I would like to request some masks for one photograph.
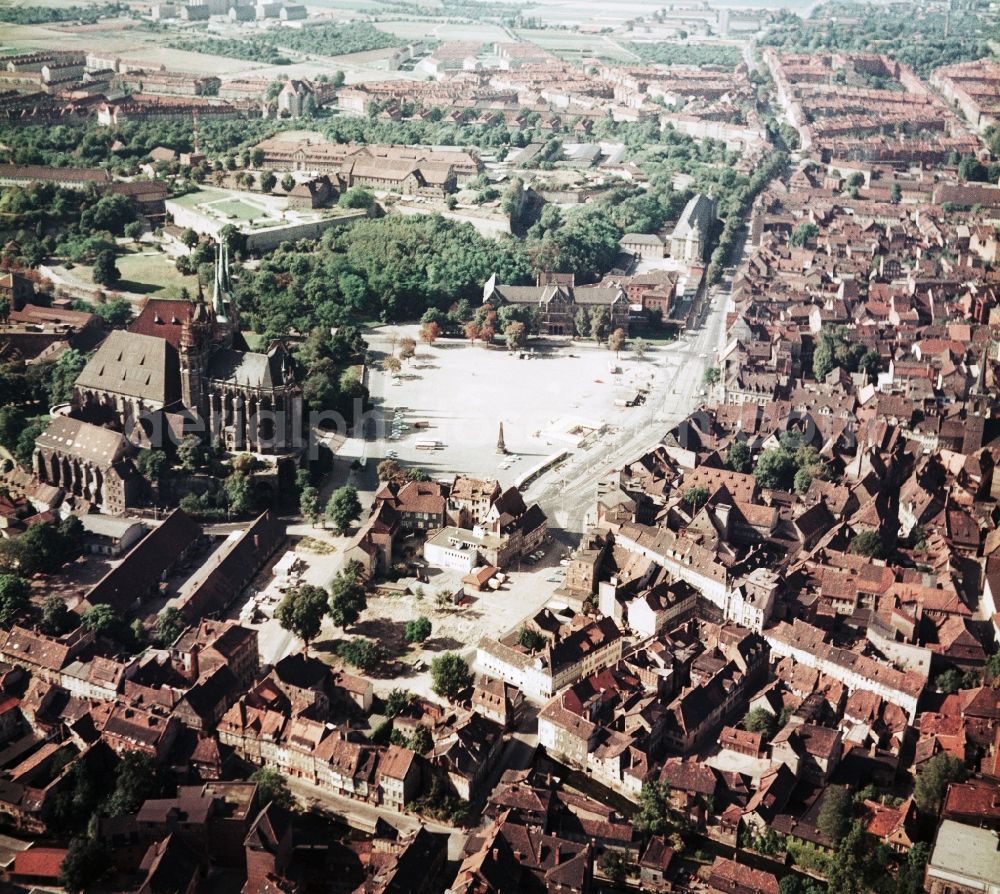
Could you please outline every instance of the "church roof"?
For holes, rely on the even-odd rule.
[[[282,349],[273,350],[266,354],[262,353],[229,349],[221,349],[213,355],[207,370],[207,379],[253,388],[272,388],[281,387],[284,383],[283,364],[286,354]]]
[[[176,349],[180,348],[181,335],[184,325],[192,320],[195,305],[192,301],[184,299],[166,299],[150,298],[146,302],[139,314],[129,326],[129,332],[137,334],[165,339]]]
[[[123,450],[125,443],[124,437],[119,433],[75,419],[67,417],[56,417],[45,430],[36,438],[36,445],[43,449],[49,449],[95,463],[99,467],[105,467],[113,463]]]
[[[179,368],[176,352],[166,339],[119,330],[115,330],[106,339],[83,369],[76,381],[77,388],[100,391],[167,404],[179,397]]]

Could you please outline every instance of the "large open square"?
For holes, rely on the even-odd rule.
[[[518,352],[455,340],[438,340],[434,345],[418,344],[415,358],[406,361],[397,377],[373,368],[370,388],[383,417],[381,449],[387,456],[396,453],[401,462],[422,467],[435,477],[449,478],[458,472],[498,479],[504,487],[521,479],[530,469],[562,451],[574,451],[649,416],[645,405],[628,407],[641,390],[650,390],[662,376],[662,349],[652,350],[641,361],[626,350],[618,360],[613,352],[586,342],[532,341],[526,351]],[[416,327],[384,327],[369,336],[377,358],[391,352],[394,338],[416,335]],[[496,448],[501,423],[508,455],[498,455]],[[398,420],[398,440],[393,435],[394,420]]]

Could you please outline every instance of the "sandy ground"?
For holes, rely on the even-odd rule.
[[[605,422],[610,432],[643,409],[616,406],[615,401],[632,396],[654,376],[655,350],[639,361],[625,351],[616,363],[622,372],[611,374],[609,364],[615,361],[614,353],[589,343],[530,341],[528,349],[537,351],[533,359],[522,359],[503,348],[448,339],[429,346],[419,342],[415,356],[394,380],[373,367],[370,387],[390,423],[398,408],[405,426],[399,441],[390,440],[390,425],[383,427],[387,439],[379,445],[382,451],[396,451],[402,462],[423,467],[435,477],[449,478],[458,473],[498,478],[505,487],[533,466],[559,451],[575,447],[561,433],[575,423],[588,427]],[[392,350],[392,338],[417,337],[418,327],[382,327],[370,336],[371,349],[383,357]],[[509,456],[498,456],[495,451],[501,421]],[[416,443],[429,440],[440,441],[442,448],[431,451],[417,449]],[[417,422],[427,423],[427,427],[415,428]]]

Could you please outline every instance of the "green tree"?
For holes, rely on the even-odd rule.
[[[637,359],[642,359],[645,357],[649,347],[648,342],[641,338],[634,339],[632,346],[632,350]]]
[[[281,773],[269,767],[261,767],[250,775],[249,780],[257,785],[259,803],[263,806],[273,802],[278,806],[288,809],[294,806],[294,799],[288,787],[287,781]]]
[[[948,786],[952,782],[960,780],[964,775],[964,766],[962,761],[946,753],[942,752],[927,760],[917,774],[913,796],[916,804],[925,813],[936,815],[940,813]]]
[[[810,241],[818,236],[820,231],[816,224],[809,222],[805,222],[796,226],[793,231],[790,238],[790,244],[794,247],[802,247]]]
[[[871,839],[867,834],[864,822],[859,820],[852,823],[847,831],[837,842],[833,857],[829,862],[827,872],[829,894],[860,894],[865,891],[880,890],[887,875],[889,851],[883,847],[873,848]]]
[[[766,741],[773,736],[777,729],[777,718],[770,712],[763,708],[756,708],[747,713],[744,719],[744,726],[750,733],[760,733]]]
[[[185,620],[180,610],[171,606],[165,608],[158,614],[154,631],[154,640],[161,648],[165,648],[174,642],[187,627]]]
[[[211,451],[197,435],[189,435],[177,446],[177,458],[184,470],[190,472],[197,472],[206,466],[211,460]]]
[[[998,679],[1000,679],[1000,650],[990,656],[987,661],[984,670],[984,677],[987,683],[993,684]]]
[[[63,352],[47,371],[47,384],[48,400],[51,405],[66,403],[71,399],[75,383],[87,362],[87,356],[75,349],[70,349]]]
[[[51,592],[43,601],[42,606],[40,625],[43,632],[51,636],[58,636],[71,630],[76,617],[69,610],[61,597]]]
[[[397,461],[393,459],[385,459],[380,462],[377,467],[377,477],[380,482],[401,482],[405,476],[403,469]]]
[[[813,478],[813,469],[806,467],[798,468],[793,479],[793,488],[795,493],[800,496],[804,496],[810,489]]]
[[[15,540],[0,541],[0,545],[12,550],[13,565],[26,577],[39,573],[51,573],[57,570],[77,552],[82,545],[82,526],[78,518],[72,516],[55,524],[43,522],[31,525],[25,533]]]
[[[27,423],[27,417],[25,412],[21,407],[13,406],[2,406],[0,410],[0,443],[13,453],[16,448],[19,437]]]
[[[754,475],[758,484],[761,488],[782,490],[789,490],[793,485],[797,467],[793,455],[783,448],[779,448],[763,451],[758,457],[754,471]]]
[[[134,460],[137,469],[143,477],[151,481],[158,481],[166,475],[170,467],[169,459],[164,451],[156,449],[144,449],[139,451]]]
[[[198,233],[193,228],[188,227],[181,232],[179,239],[189,250],[192,249],[199,244],[200,238]]]
[[[933,684],[936,689],[944,693],[949,694],[955,693],[962,687],[963,681],[963,675],[954,668],[949,668],[937,676],[934,680]]]
[[[703,374],[703,381],[705,385],[710,387],[716,384],[719,380],[721,375],[720,370],[716,367],[707,367]]]
[[[901,863],[897,876],[895,894],[923,894],[925,871],[930,854],[929,847],[926,842],[916,842],[907,853],[905,861]]]
[[[362,510],[357,491],[353,485],[346,484],[333,492],[327,505],[326,514],[337,530],[342,534],[346,533],[352,523],[360,518]]]
[[[421,723],[416,726],[408,744],[410,749],[418,754],[424,754],[432,748],[434,744],[432,734],[429,728],[425,725]]]
[[[619,355],[620,351],[625,349],[627,340],[623,328],[616,328],[610,335],[608,339],[608,348],[615,353],[616,357]]]
[[[590,318],[590,332],[596,343],[600,344],[606,341],[610,330],[611,320],[608,308],[601,306],[596,306],[591,309]]]
[[[301,515],[314,524],[319,514],[319,490],[311,485],[307,485],[301,489],[299,506]]]
[[[885,558],[885,550],[880,536],[877,531],[867,530],[863,530],[854,535],[850,543],[849,550],[850,553],[871,558]]]
[[[406,690],[396,688],[390,691],[385,700],[385,707],[384,709],[386,716],[391,718],[397,716],[407,710],[414,698],[413,694]]]
[[[236,514],[244,514],[254,509],[255,503],[255,498],[251,476],[242,472],[235,471],[225,478],[223,487],[229,510]]]
[[[606,850],[601,865],[602,872],[607,879],[615,885],[624,881],[626,876],[626,865],[622,856],[618,851],[612,850]]]
[[[160,795],[163,785],[160,769],[152,756],[136,751],[127,751],[122,754],[115,770],[115,786],[104,807],[105,812],[112,817],[123,816],[136,813],[145,800]]]
[[[265,171],[260,178],[260,187],[263,192],[271,193],[277,185],[277,177],[273,171]]]
[[[374,203],[374,195],[369,191],[359,186],[355,186],[348,189],[341,195],[338,203],[340,207],[351,209],[366,209],[371,207]]]
[[[590,336],[591,332],[591,319],[585,307],[581,306],[577,311],[575,317],[575,325],[576,335],[581,338],[586,338]]]
[[[669,786],[664,782],[654,781],[643,783],[640,794],[639,805],[639,811],[633,816],[633,825],[637,830],[646,835],[666,835],[670,830],[671,826],[669,816],[669,799],[670,793]]]
[[[25,468],[30,468],[37,437],[45,431],[49,424],[49,419],[43,417],[30,421],[17,437],[17,441],[13,452],[18,464]]]
[[[286,173],[281,179],[281,186],[283,191],[287,193],[291,191],[295,186],[295,180],[291,173]]]
[[[697,513],[700,507],[705,505],[709,498],[709,492],[707,488],[698,486],[689,488],[684,494],[683,499],[686,504],[690,507],[692,513]]]
[[[366,607],[366,598],[365,589],[359,577],[359,573],[353,563],[336,574],[330,585],[329,612],[334,624],[344,629],[354,624]]]
[[[9,627],[13,622],[28,606],[30,589],[27,581],[15,574],[0,574],[0,626]]]
[[[967,156],[961,159],[958,169],[959,176],[962,180],[976,182],[985,182],[988,178],[988,172],[986,167],[974,156]]]
[[[337,655],[347,663],[365,672],[369,672],[375,669],[384,658],[384,651],[378,644],[366,639],[358,637],[353,639],[341,642],[337,648]]]
[[[118,636],[124,621],[110,604],[101,603],[92,606],[82,613],[81,620],[82,626],[87,630],[99,636],[105,636],[115,640]]]
[[[729,447],[727,453],[726,464],[731,470],[742,473],[749,473],[753,466],[752,454],[750,449],[746,442],[735,440]]]
[[[848,339],[848,330],[843,327],[823,327],[818,334],[813,357],[813,373],[818,381],[823,381],[832,370],[839,366],[849,373],[863,371],[870,375],[878,368],[878,354],[872,349],[867,349],[862,345]]]
[[[92,277],[94,284],[109,286],[116,284],[122,278],[116,263],[116,256],[113,250],[108,249],[100,252],[97,256],[93,266]]]
[[[846,830],[851,818],[852,806],[852,801],[848,790],[841,786],[831,785],[825,791],[817,820],[817,829],[832,841],[838,841]]]
[[[422,643],[430,637],[432,630],[432,625],[429,619],[425,616],[421,616],[416,619],[407,622],[405,626],[404,638],[407,643]]]
[[[518,351],[525,347],[527,340],[527,331],[524,322],[512,321],[505,328],[504,333],[507,349],[511,351]]]
[[[459,654],[452,652],[445,652],[433,659],[431,666],[432,689],[438,695],[452,700],[472,684],[473,679],[467,663]]]
[[[125,298],[116,298],[112,301],[108,301],[104,304],[98,304],[94,309],[94,314],[110,329],[125,329],[132,320],[132,304]]]
[[[526,626],[521,626],[517,639],[517,644],[521,647],[531,652],[538,651],[545,645],[546,639],[540,632]]]
[[[101,841],[86,834],[82,834],[71,839],[60,869],[59,883],[69,892],[79,892],[88,888],[107,874],[112,864],[111,853]]]
[[[302,639],[307,653],[309,644],[320,633],[323,618],[329,611],[326,591],[319,587],[306,584],[290,589],[275,610],[274,616],[283,628]]]

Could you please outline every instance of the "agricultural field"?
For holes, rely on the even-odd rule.
[[[507,29],[490,23],[441,23],[430,20],[426,21],[416,20],[389,20],[374,23],[379,29],[409,41],[432,39],[440,41],[511,41],[511,35]]]
[[[637,55],[626,48],[609,35],[587,34],[551,29],[520,29],[515,32],[519,40],[530,42],[562,58],[573,60],[588,56],[592,56],[625,62],[634,62],[638,59]]]

